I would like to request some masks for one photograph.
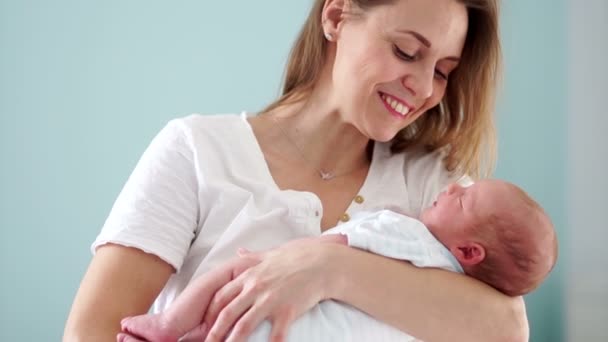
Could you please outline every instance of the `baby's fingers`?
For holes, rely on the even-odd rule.
[[[141,340],[130,335],[125,333],[119,333],[118,335],[117,333],[116,341],[119,342],[148,342],[145,340]]]

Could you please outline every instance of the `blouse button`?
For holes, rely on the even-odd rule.
[[[363,196],[359,195],[357,195],[354,200],[357,204],[362,204],[364,201],[365,200]]]
[[[319,217],[319,213],[320,214],[318,210],[317,209],[314,213],[315,217]]]
[[[350,219],[350,217],[348,213],[344,213],[340,219],[340,221],[344,222],[348,222]]]

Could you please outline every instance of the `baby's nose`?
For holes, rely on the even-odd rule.
[[[457,183],[453,183],[449,185],[446,191],[448,195],[455,193],[461,189],[460,185],[457,184]]]

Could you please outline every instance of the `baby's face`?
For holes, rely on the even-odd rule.
[[[447,190],[441,193],[431,207],[425,209],[421,215],[421,220],[428,228],[435,237],[448,247],[470,237],[475,226],[487,218],[491,213],[499,211],[505,207],[504,194],[505,186],[503,182],[494,180],[482,180],[469,187],[463,187],[457,184],[450,185]]]

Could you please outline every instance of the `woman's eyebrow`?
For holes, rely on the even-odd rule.
[[[428,48],[431,48],[432,44],[431,43],[428,39],[418,32],[411,30],[397,29],[396,32],[404,34],[408,34],[413,36]],[[457,63],[460,62],[460,58],[455,56],[449,56],[444,59],[449,60]]]
[[[410,30],[398,29],[397,28],[396,32],[406,34],[412,35],[424,45],[428,48],[430,48],[432,45],[428,39],[426,38],[421,34],[415,31]]]

